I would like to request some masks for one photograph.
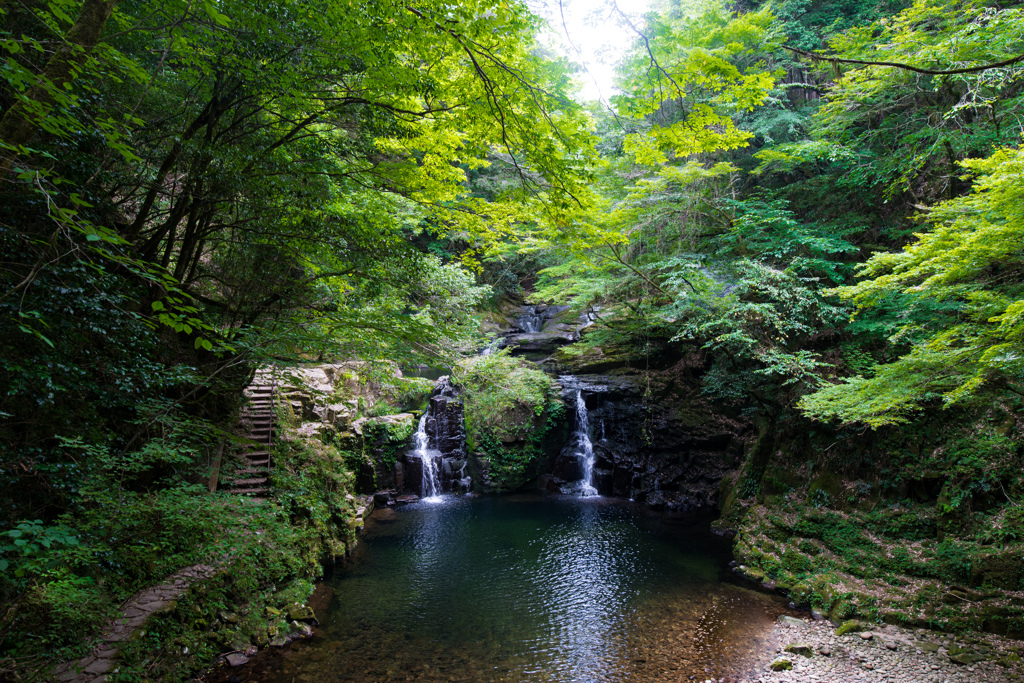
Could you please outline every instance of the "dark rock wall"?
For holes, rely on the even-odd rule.
[[[568,404],[574,404],[577,390],[581,391],[587,405],[591,439],[595,456],[594,485],[600,494],[631,498],[655,508],[675,512],[684,512],[716,506],[720,481],[724,475],[738,466],[743,454],[745,425],[712,413],[698,398],[680,406],[678,398],[654,400],[650,394],[645,398],[645,379],[598,376],[562,377],[563,395]],[[559,479],[571,482],[580,478],[580,466],[575,454],[577,440],[570,436],[555,463],[552,474]],[[568,411],[570,420],[575,420],[575,412]]]
[[[466,436],[463,404],[449,378],[445,376],[437,380],[429,401],[428,413],[425,428],[428,438],[428,448],[440,454],[439,472],[442,491],[447,492],[468,491],[469,484],[466,473]],[[419,455],[413,449],[406,454],[403,462],[405,487],[422,496],[423,462]]]

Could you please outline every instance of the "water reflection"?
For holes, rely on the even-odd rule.
[[[728,560],[727,547],[704,532],[685,527],[669,527],[603,499],[548,500],[517,498],[466,499],[446,497],[440,505],[417,504],[398,511],[398,521],[368,529],[360,558],[332,579],[336,597],[316,639],[301,647],[302,655],[264,660],[256,678],[283,683],[350,680],[367,681],[553,681],[566,682],[690,680],[688,676],[706,672],[729,673],[727,661],[737,662],[738,647],[753,647],[780,608],[776,600],[719,581],[719,571]]]

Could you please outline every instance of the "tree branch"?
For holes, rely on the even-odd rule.
[[[825,56],[788,46],[781,46],[786,50],[790,51],[795,54],[807,57],[815,61],[823,61],[835,64],[848,64],[872,66],[885,66],[897,68],[927,75],[952,75],[978,72],[1012,65],[1019,62],[1024,61],[1024,54],[1019,55],[1003,61],[980,66],[949,70],[933,70],[902,63],[882,61],[859,60]]]

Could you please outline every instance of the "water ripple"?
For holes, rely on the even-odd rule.
[[[708,619],[753,624],[757,619],[736,611],[754,605],[767,615],[759,598],[735,597],[736,588],[718,583],[719,570],[727,561],[726,548],[708,535],[657,524],[633,511],[599,501],[496,499],[446,499],[440,504],[418,504],[398,511],[398,521],[368,529],[361,558],[333,579],[336,597],[330,613],[323,619],[326,636],[313,642],[309,661],[283,664],[277,680],[330,681],[351,679],[365,681],[548,681],[569,682],[661,680],[643,667],[679,673],[679,664],[703,628],[724,643],[732,642],[728,627],[701,627]],[[664,661],[653,654],[667,651]]]

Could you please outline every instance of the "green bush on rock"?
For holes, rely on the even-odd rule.
[[[530,479],[543,453],[544,439],[564,413],[564,406],[552,380],[529,362],[509,356],[506,351],[467,359],[454,368],[453,381],[461,389],[464,403],[468,451],[477,462],[486,488],[496,490],[514,490]]]

